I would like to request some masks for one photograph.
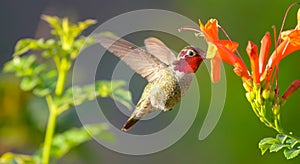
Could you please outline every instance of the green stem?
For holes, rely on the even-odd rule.
[[[58,79],[55,91],[56,96],[61,96],[64,90],[65,83],[66,79],[66,76],[71,64],[70,63],[67,58],[63,57],[62,59],[58,61],[56,59],[55,62],[57,66],[58,74]],[[58,64],[60,65],[57,65]]]
[[[280,108],[284,101],[280,100],[277,98],[272,97],[268,96],[263,97],[261,89],[259,86],[254,85],[253,88],[252,92],[256,96],[251,96],[251,92],[248,92],[249,97],[247,97],[247,98],[250,103],[253,110],[255,114],[260,120],[263,123],[268,127],[272,128],[280,134],[283,134],[299,142],[300,144],[300,137],[296,136],[292,133],[285,130],[284,129],[281,124],[280,112]],[[270,103],[272,107],[271,110],[267,108],[269,103]],[[247,92],[247,88],[245,88],[246,90]]]
[[[275,115],[274,119],[274,123],[275,129],[278,133],[283,133],[283,130],[281,126],[280,119],[280,115]]]
[[[284,134],[289,137],[293,139],[298,141],[300,144],[300,137],[299,137],[295,135],[290,132],[288,132],[283,129],[282,130],[282,134]]]
[[[53,102],[51,95],[47,95],[46,98],[49,110],[49,115],[46,132],[42,156],[42,163],[44,164],[48,164],[50,159],[50,155],[51,151],[52,141],[55,129],[56,121],[56,119],[58,115],[58,109],[56,105]],[[62,58],[60,61],[57,57],[55,61],[57,67],[58,73],[58,78],[55,91],[55,95],[59,97],[60,96],[61,96],[64,90],[64,89],[66,78],[67,73],[70,67],[69,60],[68,62],[67,58]]]
[[[47,97],[46,95],[46,99],[49,109],[49,115],[46,132],[45,139],[43,147],[42,158],[42,162],[43,164],[47,164],[49,163],[51,148],[53,135],[55,130],[56,120],[57,115],[56,112],[56,108],[53,103],[52,98],[49,94]]]
[[[57,96],[61,96],[63,92],[65,83],[66,76],[67,72],[65,71],[59,71],[58,76],[57,87],[56,85],[55,93]]]

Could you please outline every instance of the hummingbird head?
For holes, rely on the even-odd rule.
[[[196,72],[198,68],[202,62],[206,55],[204,51],[199,48],[191,46],[188,46],[184,48],[179,52],[177,62],[176,60],[173,64],[174,66],[174,70],[177,71],[185,73],[192,73]]]

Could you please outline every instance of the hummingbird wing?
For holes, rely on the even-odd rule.
[[[162,72],[163,69],[169,67],[153,55],[149,53],[148,53],[143,49],[117,36],[112,33],[108,32],[104,32],[96,36],[96,38],[99,42],[100,44],[118,57],[131,67],[132,69],[150,82],[157,78],[161,76]]]
[[[174,53],[160,40],[157,38],[152,37],[145,39],[144,43],[148,52],[150,53],[163,62],[167,65],[169,65],[173,63],[176,59],[176,57]]]

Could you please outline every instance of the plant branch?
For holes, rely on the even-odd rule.
[[[43,164],[47,164],[49,163],[51,148],[53,136],[55,129],[57,113],[56,112],[56,106],[54,106],[52,98],[49,94],[48,96],[47,94],[46,99],[48,105],[49,111],[49,115],[46,132],[44,144],[43,146],[42,161]]]
[[[61,60],[57,61],[58,59],[55,60],[55,64],[56,62],[58,73],[58,79],[55,91],[56,96],[61,96],[64,90],[64,89],[66,78],[67,73],[70,67],[70,63],[66,57],[63,57]],[[59,64],[58,66],[57,64]]]

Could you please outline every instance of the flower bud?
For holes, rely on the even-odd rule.
[[[252,89],[251,85],[249,85],[249,84],[246,80],[243,84],[243,86],[247,92],[251,91]]]
[[[272,109],[272,111],[274,115],[278,115],[280,111],[280,106],[276,104],[275,104]]]
[[[253,100],[252,98],[251,100],[251,93],[249,92],[247,92],[246,95],[247,100],[250,102],[254,101]]]
[[[258,96],[257,99],[258,104],[261,105],[265,102],[264,101],[262,97],[260,96]]]
[[[268,99],[270,98],[271,91],[266,89],[264,90],[263,90],[262,94],[263,98],[267,100]]]
[[[273,91],[270,92],[270,97],[269,98],[270,100],[274,100],[275,96],[275,92]]]
[[[286,100],[287,99],[296,91],[299,89],[300,85],[300,80],[295,80],[295,82],[294,80],[290,86],[289,86],[283,95],[282,98]]]

